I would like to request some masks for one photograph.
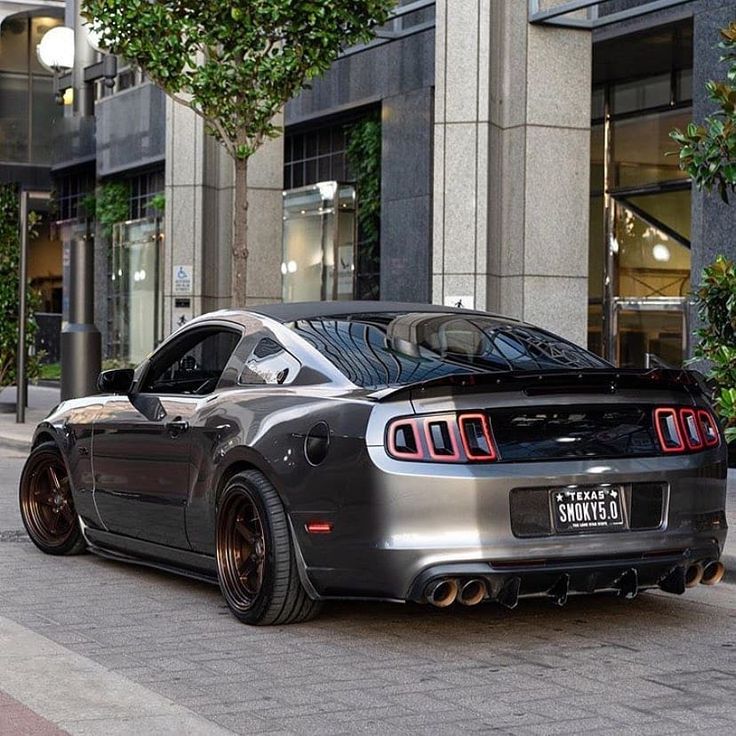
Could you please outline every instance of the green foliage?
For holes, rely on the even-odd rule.
[[[695,295],[697,309],[702,326],[696,332],[699,342],[694,351],[694,359],[706,361],[710,364],[709,377],[715,386],[715,401],[716,407],[726,427],[726,437],[729,442],[736,440],[736,265],[720,255],[714,263],[703,270],[700,286]]]
[[[381,164],[382,129],[379,115],[371,115],[348,129],[346,151],[349,168],[356,180],[358,208],[358,261],[360,269],[370,272],[378,269],[380,257]]]
[[[709,81],[706,86],[710,98],[718,108],[714,113],[706,117],[701,124],[690,123],[684,131],[676,130],[671,133],[672,139],[678,144],[680,168],[686,171],[698,188],[710,192],[716,189],[725,203],[729,202],[729,193],[736,191],[736,21],[721,31],[721,40],[719,47],[724,51],[720,59],[729,65],[726,81]]]
[[[83,14],[101,33],[102,44],[137,65],[168,94],[204,118],[210,131],[235,159],[248,159],[265,139],[280,133],[271,121],[287,101],[295,95],[312,79],[326,71],[344,47],[370,40],[373,26],[385,23],[396,0],[237,0],[225,3],[219,0],[83,0]]]
[[[61,377],[61,368],[60,363],[49,363],[41,364],[39,370],[39,379],[53,381],[60,381]]]
[[[152,196],[149,200],[147,204],[147,209],[155,215],[159,216],[163,214],[165,210],[165,196],[163,193],[159,193]]]
[[[12,384],[16,381],[19,305],[20,229],[19,224],[18,191],[14,185],[0,185],[0,313],[2,317],[0,321],[0,388]],[[27,307],[28,321],[26,331],[26,341],[29,351],[33,346],[37,327],[33,312],[39,302],[38,295],[29,287],[27,291]],[[29,380],[37,377],[39,366],[39,355],[28,355],[27,370]],[[37,220],[33,218],[28,221],[30,234]]]
[[[349,128],[346,152],[350,169],[356,179],[359,195],[359,219],[363,237],[368,242],[377,243],[380,235],[381,181],[381,154],[382,136],[381,123],[377,116],[371,116]]]
[[[130,211],[130,186],[128,182],[121,182],[111,181],[99,185],[95,196],[88,195],[85,199],[85,206],[88,217],[94,217],[101,227],[104,234],[109,235],[113,225],[128,220]]]

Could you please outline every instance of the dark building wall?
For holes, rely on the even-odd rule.
[[[145,83],[99,101],[95,105],[97,175],[102,177],[162,162],[165,156],[165,94],[152,83]]]
[[[433,88],[424,87],[408,93],[397,95],[384,99],[382,110],[382,144],[381,273],[380,278],[382,299],[424,302],[431,299],[432,166],[432,125],[434,101]]]
[[[356,108],[380,103],[382,110],[382,149],[381,298],[428,302],[430,295],[432,211],[431,206],[432,178],[432,139],[435,36],[434,30],[428,30],[348,55],[338,60],[325,76],[315,81],[312,87],[286,106],[285,125],[316,124],[321,119]]]
[[[699,122],[714,109],[705,89],[706,81],[713,79],[725,79],[729,65],[720,62],[721,51],[717,46],[719,39],[719,30],[736,20],[736,0],[705,0],[696,6],[694,16],[694,119]],[[693,221],[692,228],[692,267],[693,285],[697,287],[703,267],[721,253],[736,260],[736,202],[733,197],[731,204],[724,204],[717,193],[710,194],[699,192],[694,187],[692,206]]]
[[[25,188],[49,189],[51,186],[51,180],[48,166],[25,164],[12,164],[2,163],[0,166],[0,184],[4,184],[8,183],[19,184]]]

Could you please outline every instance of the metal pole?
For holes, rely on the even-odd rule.
[[[602,314],[603,320],[603,354],[606,359],[612,362],[616,362],[615,308],[614,299],[616,291],[616,277],[617,255],[614,251],[615,229],[615,203],[610,193],[614,186],[614,147],[610,90],[610,84],[605,89],[604,132],[604,203],[605,241],[603,307]]]
[[[101,362],[101,335],[94,323],[94,238],[91,232],[90,223],[88,219],[84,234],[76,234],[70,244],[70,281],[69,320],[61,333],[61,399],[64,400],[92,394],[96,392],[96,382]]]
[[[96,393],[96,381],[101,362],[101,335],[94,323],[94,239],[87,219],[84,235],[74,232],[70,245],[69,284],[64,285],[69,294],[69,318],[61,333],[61,396],[62,400]],[[75,117],[86,117],[94,114],[94,91],[91,85],[84,82],[84,69],[94,63],[95,53],[89,44],[80,11],[79,2],[74,10],[75,52],[73,73],[74,93],[73,113]]]
[[[27,283],[27,255],[28,235],[27,220],[28,194],[27,190],[21,190],[19,198],[20,252],[19,275],[18,337],[16,383],[16,423],[25,423],[25,411],[27,400],[26,362]]]

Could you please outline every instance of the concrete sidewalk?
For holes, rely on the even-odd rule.
[[[21,424],[16,423],[15,405],[16,397],[16,387],[10,387],[0,390],[0,424],[0,450],[4,448],[20,451],[29,451],[35,428],[60,401],[60,389],[56,387],[29,385],[28,390],[28,406],[26,410],[25,423]]]

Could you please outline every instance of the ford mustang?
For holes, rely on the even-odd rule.
[[[410,601],[444,607],[494,601],[512,609],[524,597],[545,596],[562,606],[570,594],[612,592],[628,599],[649,588],[680,594],[693,585],[717,583],[725,573],[720,558],[726,536],[726,446],[700,375],[690,371],[618,369],[584,349],[529,324],[476,311],[382,302],[330,302],[274,305],[216,312],[193,320],[167,339],[135,369],[104,371],[98,379],[99,394],[63,402],[38,426],[20,484],[20,509],[29,536],[44,553],[67,556],[87,550],[112,559],[148,565],[217,583],[233,615],[250,625],[304,622],[329,598]]]

